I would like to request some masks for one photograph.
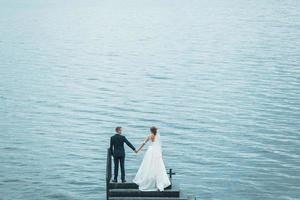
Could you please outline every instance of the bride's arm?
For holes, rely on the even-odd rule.
[[[149,140],[150,136],[147,136],[147,137],[143,143],[138,149],[137,152],[139,152]]]

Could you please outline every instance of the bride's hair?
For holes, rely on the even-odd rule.
[[[154,126],[153,125],[150,129],[151,133],[153,133],[155,136],[157,133],[157,128]]]

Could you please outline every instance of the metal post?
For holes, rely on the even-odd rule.
[[[112,173],[112,169],[111,156],[111,152],[109,147],[107,150],[107,155],[106,170],[106,199],[109,200],[109,184],[111,179]]]
[[[169,169],[168,175],[169,173],[169,178],[172,179],[172,175],[173,175],[177,174],[173,172],[172,169]]]
[[[177,173],[174,173],[172,169],[169,169],[169,172],[166,174],[169,174],[169,176],[171,184],[168,188],[168,189],[172,189],[172,175],[175,175]]]

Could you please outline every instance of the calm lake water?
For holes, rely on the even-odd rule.
[[[173,168],[176,173],[173,181],[187,194],[195,195],[200,199],[253,200],[261,199],[284,200],[299,199],[300,193],[300,1],[255,0],[251,1],[184,0],[67,0],[63,1],[45,0],[26,0],[22,1],[0,0],[0,200],[47,200],[56,199],[93,200],[105,198],[105,158],[110,136],[114,134],[114,127],[121,124],[124,134],[136,146],[140,145],[148,133],[148,128],[153,125],[158,126],[163,139],[164,158],[167,168]],[[136,155],[127,147],[127,181],[135,174],[145,151]]]

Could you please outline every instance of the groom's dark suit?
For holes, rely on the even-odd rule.
[[[114,180],[117,180],[118,174],[118,170],[119,164],[120,162],[121,170],[121,178],[123,182],[125,179],[125,166],[124,168],[125,156],[124,143],[126,143],[131,149],[135,150],[135,147],[128,141],[126,137],[119,134],[115,134],[115,135],[111,137],[110,144],[110,151],[114,158]]]

